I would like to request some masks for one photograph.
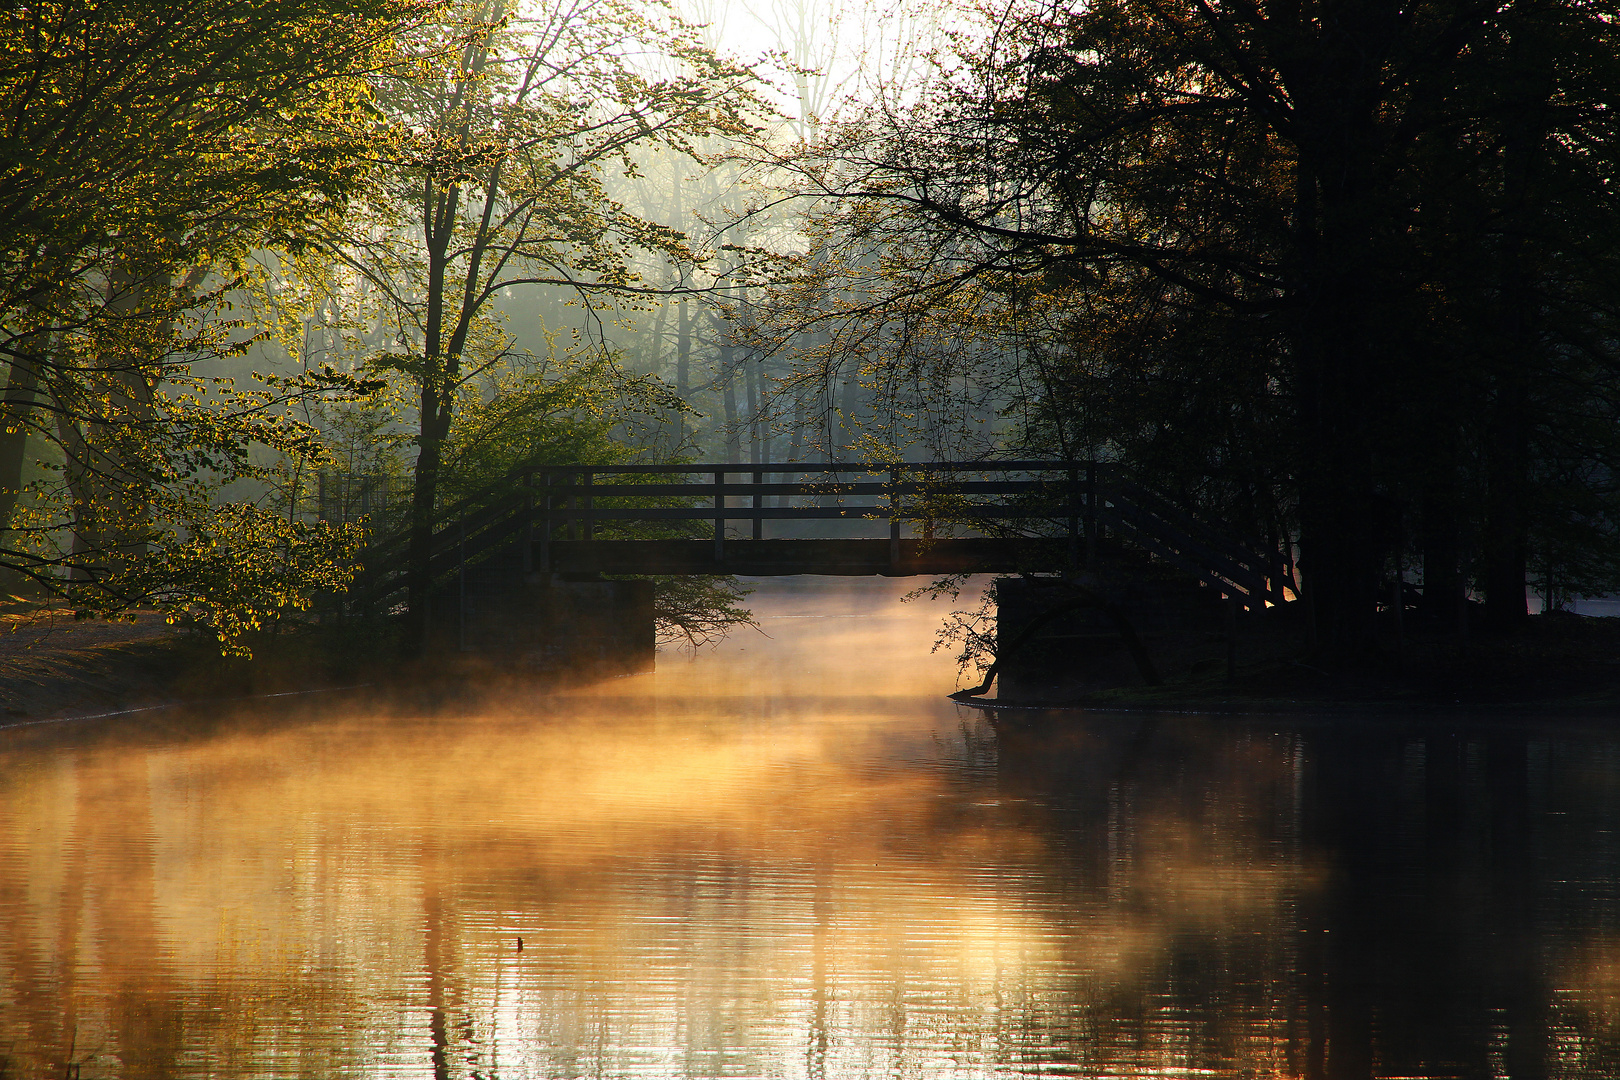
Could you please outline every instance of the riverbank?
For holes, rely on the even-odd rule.
[[[222,657],[214,637],[167,625],[156,612],[138,612],[126,621],[75,620],[71,611],[17,601],[0,607],[0,726],[98,716],[174,706],[239,702],[257,698],[365,687],[368,697],[412,707],[442,705],[559,688],[626,673],[598,662],[549,663],[463,651],[441,642],[419,660],[402,660],[397,620],[349,620],[336,624],[289,624],[243,638],[251,657]]]
[[[1164,685],[1090,689],[1056,686],[1042,695],[971,700],[981,706],[1237,712],[1502,709],[1620,714],[1620,619],[1558,615],[1532,617],[1524,633],[1500,639],[1477,634],[1467,642],[1415,628],[1407,634],[1398,658],[1388,653],[1333,672],[1304,657],[1291,628],[1280,623],[1245,631],[1239,643],[1236,678],[1228,680],[1220,642],[1210,642],[1211,657],[1182,672],[1166,672]],[[430,669],[398,661],[393,629],[388,624],[296,627],[254,636],[252,659],[221,657],[212,639],[168,626],[154,613],[139,613],[129,622],[74,621],[71,612],[13,604],[0,610],[0,725],[370,684],[384,694],[456,693],[510,684],[517,674],[464,655],[439,656]],[[525,685],[563,681],[557,673],[525,672]]]
[[[1522,631],[1506,635],[1474,634],[1462,641],[1453,633],[1410,628],[1399,643],[1356,662],[1328,666],[1298,645],[1298,633],[1281,618],[1240,633],[1235,671],[1229,674],[1225,661],[1203,661],[1187,671],[1167,673],[1162,686],[1131,685],[1100,689],[1065,687],[1059,679],[1043,692],[981,702],[994,708],[1022,706],[1187,711],[1275,712],[1307,710],[1385,710],[1526,709],[1620,714],[1620,619],[1560,614],[1532,616]]]
[[[347,625],[340,629],[306,625],[254,636],[250,642],[253,658],[223,657],[211,637],[170,626],[155,612],[137,612],[127,621],[76,620],[70,610],[15,602],[0,606],[0,725],[129,711],[195,702],[340,687],[401,673],[389,628]]]

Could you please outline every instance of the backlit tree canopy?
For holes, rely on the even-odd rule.
[[[214,495],[224,483],[258,474],[251,447],[288,452],[310,444],[313,432],[280,407],[301,394],[354,391],[352,379],[316,374],[245,388],[193,375],[197,361],[242,355],[256,331],[230,318],[228,297],[250,252],[264,246],[297,247],[316,223],[341,213],[374,164],[380,124],[370,100],[372,79],[399,63],[397,39],[433,11],[414,0],[339,5],[291,0],[201,0],[190,4],[67,2],[12,6],[0,19],[0,354],[10,363],[0,469],[6,530],[0,565],[50,589],[67,588],[87,610],[111,612],[148,601],[200,616],[228,640],[272,610],[305,602],[309,587],[342,580],[332,555],[354,542],[337,531],[281,518],[252,503],[222,504]],[[51,471],[24,490],[21,481],[29,442]]]
[[[608,193],[609,181],[636,173],[638,157],[660,152],[703,162],[702,141],[748,136],[758,107],[750,71],[716,57],[691,28],[665,8],[609,0],[548,0],[532,4],[465,5],[446,12],[445,20],[406,40],[425,59],[420,73],[390,81],[376,100],[403,137],[365,204],[322,238],[323,248],[369,287],[389,341],[371,368],[408,381],[415,395],[418,451],[413,469],[410,555],[412,636],[420,638],[430,583],[425,575],[445,447],[469,381],[513,355],[514,345],[493,312],[498,297],[541,286],[564,290],[585,307],[654,291],[639,279],[633,261],[648,257],[688,268],[702,261],[682,230],[636,216]],[[626,397],[649,392],[644,380],[622,384]]]

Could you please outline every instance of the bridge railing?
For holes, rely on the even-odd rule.
[[[628,524],[691,536],[712,540],[717,572],[724,572],[726,543],[764,540],[766,521],[887,520],[891,562],[898,562],[904,523],[920,524],[924,543],[941,531],[966,529],[984,534],[1065,538],[1069,565],[1077,568],[1094,560],[1098,539],[1106,533],[1149,552],[1251,607],[1283,600],[1280,567],[1276,554],[1218,521],[1203,518],[1138,484],[1112,463],[1039,460],[1006,461],[534,466],[509,477],[499,495],[480,505],[469,499],[451,509],[456,517],[433,534],[429,573],[436,580],[517,539],[527,570],[551,571],[554,542],[603,540],[604,531],[623,537]],[[376,570],[353,595],[364,596],[368,606],[387,605],[402,589],[403,537],[375,547],[366,562]],[[747,523],[744,537],[732,533],[733,523]]]
[[[890,546],[897,549],[905,521],[921,523],[925,540],[940,526],[1067,537],[1073,566],[1091,562],[1097,537],[1106,529],[1253,606],[1282,600],[1279,562],[1263,543],[1241,539],[1228,525],[1199,517],[1135,482],[1113,463],[1037,460],[957,462],[866,462],[636,466],[555,466],[535,469],[530,477],[541,569],[547,568],[551,540],[595,540],[598,526],[625,521],[708,522],[717,562],[721,562],[731,523],[748,522],[751,539],[762,540],[767,521],[888,520]],[[802,498],[816,498],[816,505],[792,504]],[[662,475],[682,478],[668,481],[646,479]],[[656,505],[674,499],[682,505]]]
[[[731,522],[749,522],[750,539],[763,539],[766,521],[888,520],[891,540],[898,540],[903,521],[921,521],[927,534],[939,522],[984,523],[997,519],[1024,519],[1049,514],[1055,502],[1070,519],[1071,532],[1077,535],[1097,466],[1061,467],[1059,478],[1013,478],[1007,474],[1052,472],[1048,462],[1010,461],[990,463],[799,463],[739,465],[545,467],[534,470],[531,482],[540,544],[554,538],[593,539],[598,525],[609,522],[700,521],[711,524],[714,543],[724,545]],[[1039,498],[1041,514],[1009,502],[968,501],[978,496]],[[998,479],[962,479],[965,473],[1002,474]],[[646,480],[659,474],[684,478],[672,481]],[[806,498],[818,500],[812,505],[792,501]],[[880,476],[879,480],[852,479],[863,476]]]

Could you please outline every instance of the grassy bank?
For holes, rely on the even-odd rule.
[[[70,611],[14,602],[0,612],[0,724],[89,715],[179,703],[318,689],[376,681],[395,682],[409,676],[415,667],[399,663],[395,629],[386,623],[292,626],[278,632],[255,634],[248,642],[252,658],[222,657],[213,638],[168,626],[155,613],[139,613],[127,623],[74,619]]]

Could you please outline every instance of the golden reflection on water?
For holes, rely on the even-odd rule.
[[[775,583],[755,598],[767,636],[745,632],[714,654],[662,657],[660,672],[559,695],[506,694],[481,705],[413,712],[319,699],[254,715],[0,731],[0,1076],[884,1077],[1337,1075],[1322,1012],[1335,1004],[1320,957],[1330,856],[1302,840],[1306,760],[1300,737],[1261,730],[1237,737],[1211,720],[1118,718],[996,732],[979,713],[943,700],[954,672],[927,651],[937,611],[894,605],[895,584],[866,582],[832,588]]]

